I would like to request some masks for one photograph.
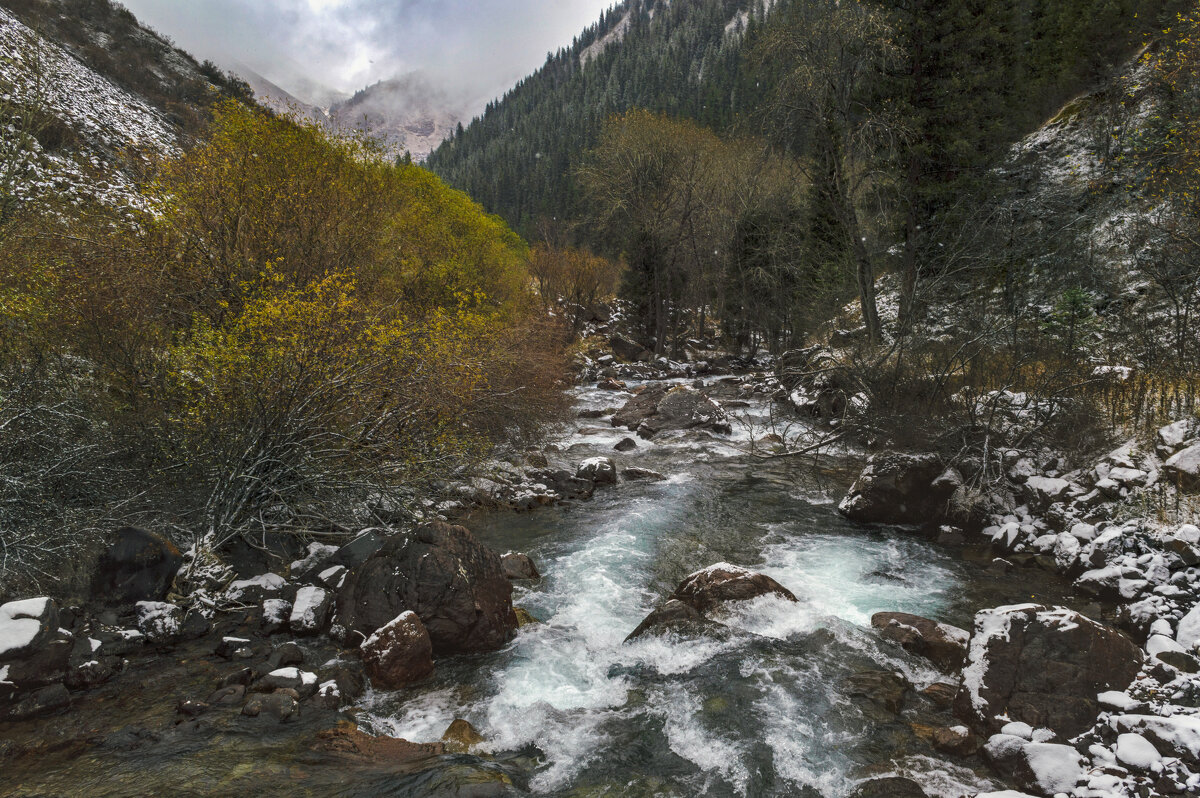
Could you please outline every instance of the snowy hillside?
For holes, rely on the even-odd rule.
[[[55,44],[43,39],[7,11],[0,8],[0,81],[5,105],[35,112],[60,134],[51,139],[36,135],[30,151],[21,155],[21,163],[13,168],[13,193],[21,202],[51,197],[77,204],[92,199],[119,206],[144,207],[144,202],[135,185],[134,175],[149,161],[177,152],[179,143],[176,133],[162,114],[143,101],[94,72]],[[3,147],[15,147],[14,135],[5,135]],[[11,120],[6,133],[15,134],[17,129]]]

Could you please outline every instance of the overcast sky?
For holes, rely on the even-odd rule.
[[[471,103],[473,112],[542,64],[548,52],[570,43],[573,37],[594,21],[615,0],[119,0],[142,20],[200,59],[211,59],[229,68],[238,60],[293,93],[301,86],[298,75],[347,93],[377,81],[420,69]]]

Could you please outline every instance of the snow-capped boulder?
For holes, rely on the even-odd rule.
[[[386,540],[381,549],[349,573],[337,595],[337,621],[347,634],[362,635],[353,642],[362,641],[407,610],[415,612],[427,629],[435,654],[469,653],[496,650],[509,640],[518,626],[511,599],[513,585],[505,578],[499,554],[480,544],[467,528],[435,521]]]
[[[931,454],[914,455],[890,452],[872,456],[868,463],[839,505],[839,511],[848,518],[866,522],[899,523],[931,523],[941,519],[954,489],[948,484],[935,489],[934,483],[945,471],[939,457]]]
[[[287,590],[288,585],[282,576],[272,573],[266,573],[251,578],[232,581],[225,591],[225,598],[230,601],[246,604],[255,604],[260,603],[269,598],[281,597]]]
[[[1159,429],[1156,436],[1157,449],[1161,455],[1168,457],[1176,453],[1193,434],[1193,424],[1190,420],[1184,419],[1165,426]]]
[[[872,626],[880,631],[880,636],[898,644],[911,653],[927,658],[945,672],[958,672],[966,657],[969,633],[962,629],[915,615],[897,612],[880,612],[871,617]]]
[[[1126,733],[1118,736],[1115,749],[1116,759],[1122,764],[1129,768],[1142,771],[1149,771],[1162,760],[1162,755],[1143,737],[1137,734]]]
[[[22,693],[60,683],[66,675],[74,642],[70,633],[60,629],[57,604],[50,598],[41,597],[0,604],[0,706],[13,701],[29,701],[26,710],[39,715],[41,699],[34,699]],[[0,709],[0,717],[4,716],[5,710]]]
[[[1031,742],[1013,735],[998,734],[991,737],[983,748],[983,756],[995,770],[1022,788],[1035,791],[1037,795],[1052,796],[1061,793],[1072,793],[1077,785],[1086,775],[1086,766],[1082,757],[1074,748],[1063,744]]]
[[[1031,476],[1025,481],[1024,490],[1026,499],[1032,507],[1044,509],[1054,502],[1064,497],[1070,485],[1068,481],[1061,478],[1041,476]]]
[[[0,663],[27,657],[36,651],[38,647],[52,637],[54,632],[58,627],[58,608],[54,600],[46,597],[40,597],[6,603],[0,606]]]
[[[1178,623],[1175,638],[1176,642],[1184,649],[1190,651],[1196,649],[1200,639],[1200,603],[1191,609]]]
[[[587,481],[598,485],[613,484],[617,483],[617,469],[612,459],[607,457],[595,457],[583,461],[579,466],[575,475],[576,479]]]
[[[1200,717],[1182,714],[1166,717],[1150,715],[1129,715],[1119,715],[1112,719],[1112,725],[1118,733],[1136,733],[1151,743],[1158,752],[1168,756],[1178,757],[1194,766],[1200,764]]]
[[[325,563],[340,550],[337,546],[312,541],[309,546],[305,557],[299,560],[293,561],[290,566],[290,572],[293,578],[306,578],[325,566]]]
[[[1164,472],[1183,490],[1194,492],[1200,489],[1200,444],[1196,444],[1182,450],[1171,456],[1164,464]]]
[[[313,586],[306,586],[299,589],[289,618],[289,625],[292,631],[298,634],[315,634],[325,630],[333,600],[332,594],[324,588]]]
[[[139,601],[136,605],[136,622],[138,630],[151,642],[159,643],[173,641],[179,637],[183,621],[183,612],[181,608],[173,604],[163,602],[147,601]]]
[[[1126,688],[1142,666],[1143,653],[1125,634],[1097,623],[1069,609],[1026,604],[984,610],[976,615],[962,687],[955,701],[955,714],[985,730],[998,731],[1005,723],[1015,720],[1050,729],[1069,738],[1091,727],[1099,711],[1096,695],[1101,691]]]
[[[774,595],[785,600],[797,602],[795,595],[770,577],[730,563],[719,563],[705,569],[695,572],[684,579],[670,596],[644,619],[625,640],[631,640],[653,631],[682,625],[703,624],[708,614],[727,602],[744,601],[767,595]]]
[[[414,611],[406,611],[373,633],[361,646],[360,653],[368,675],[375,686],[384,689],[397,689],[430,676],[434,669],[432,644],[427,630]]]

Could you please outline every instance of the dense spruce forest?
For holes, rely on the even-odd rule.
[[[1162,2],[891,2],[740,2],[729,0],[677,3],[635,0],[619,5],[430,156],[428,166],[528,235],[580,244],[628,265],[625,296],[637,303],[647,342],[661,354],[685,331],[682,308],[702,308],[701,318],[718,317],[731,341],[778,351],[800,342],[839,302],[858,295],[868,340],[881,340],[875,281],[881,274],[897,274],[903,323],[915,320],[919,277],[947,273],[949,252],[962,256],[963,232],[997,213],[1001,161],[1013,144],[1046,121],[1071,98],[1097,89],[1171,19],[1178,3]]]

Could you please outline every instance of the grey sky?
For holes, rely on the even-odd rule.
[[[566,45],[615,0],[120,0],[143,22],[174,39],[177,44],[201,59],[209,58],[227,67],[240,61],[294,94],[305,78],[347,93],[409,71],[422,70],[470,103],[473,112],[541,65],[547,52]]]

